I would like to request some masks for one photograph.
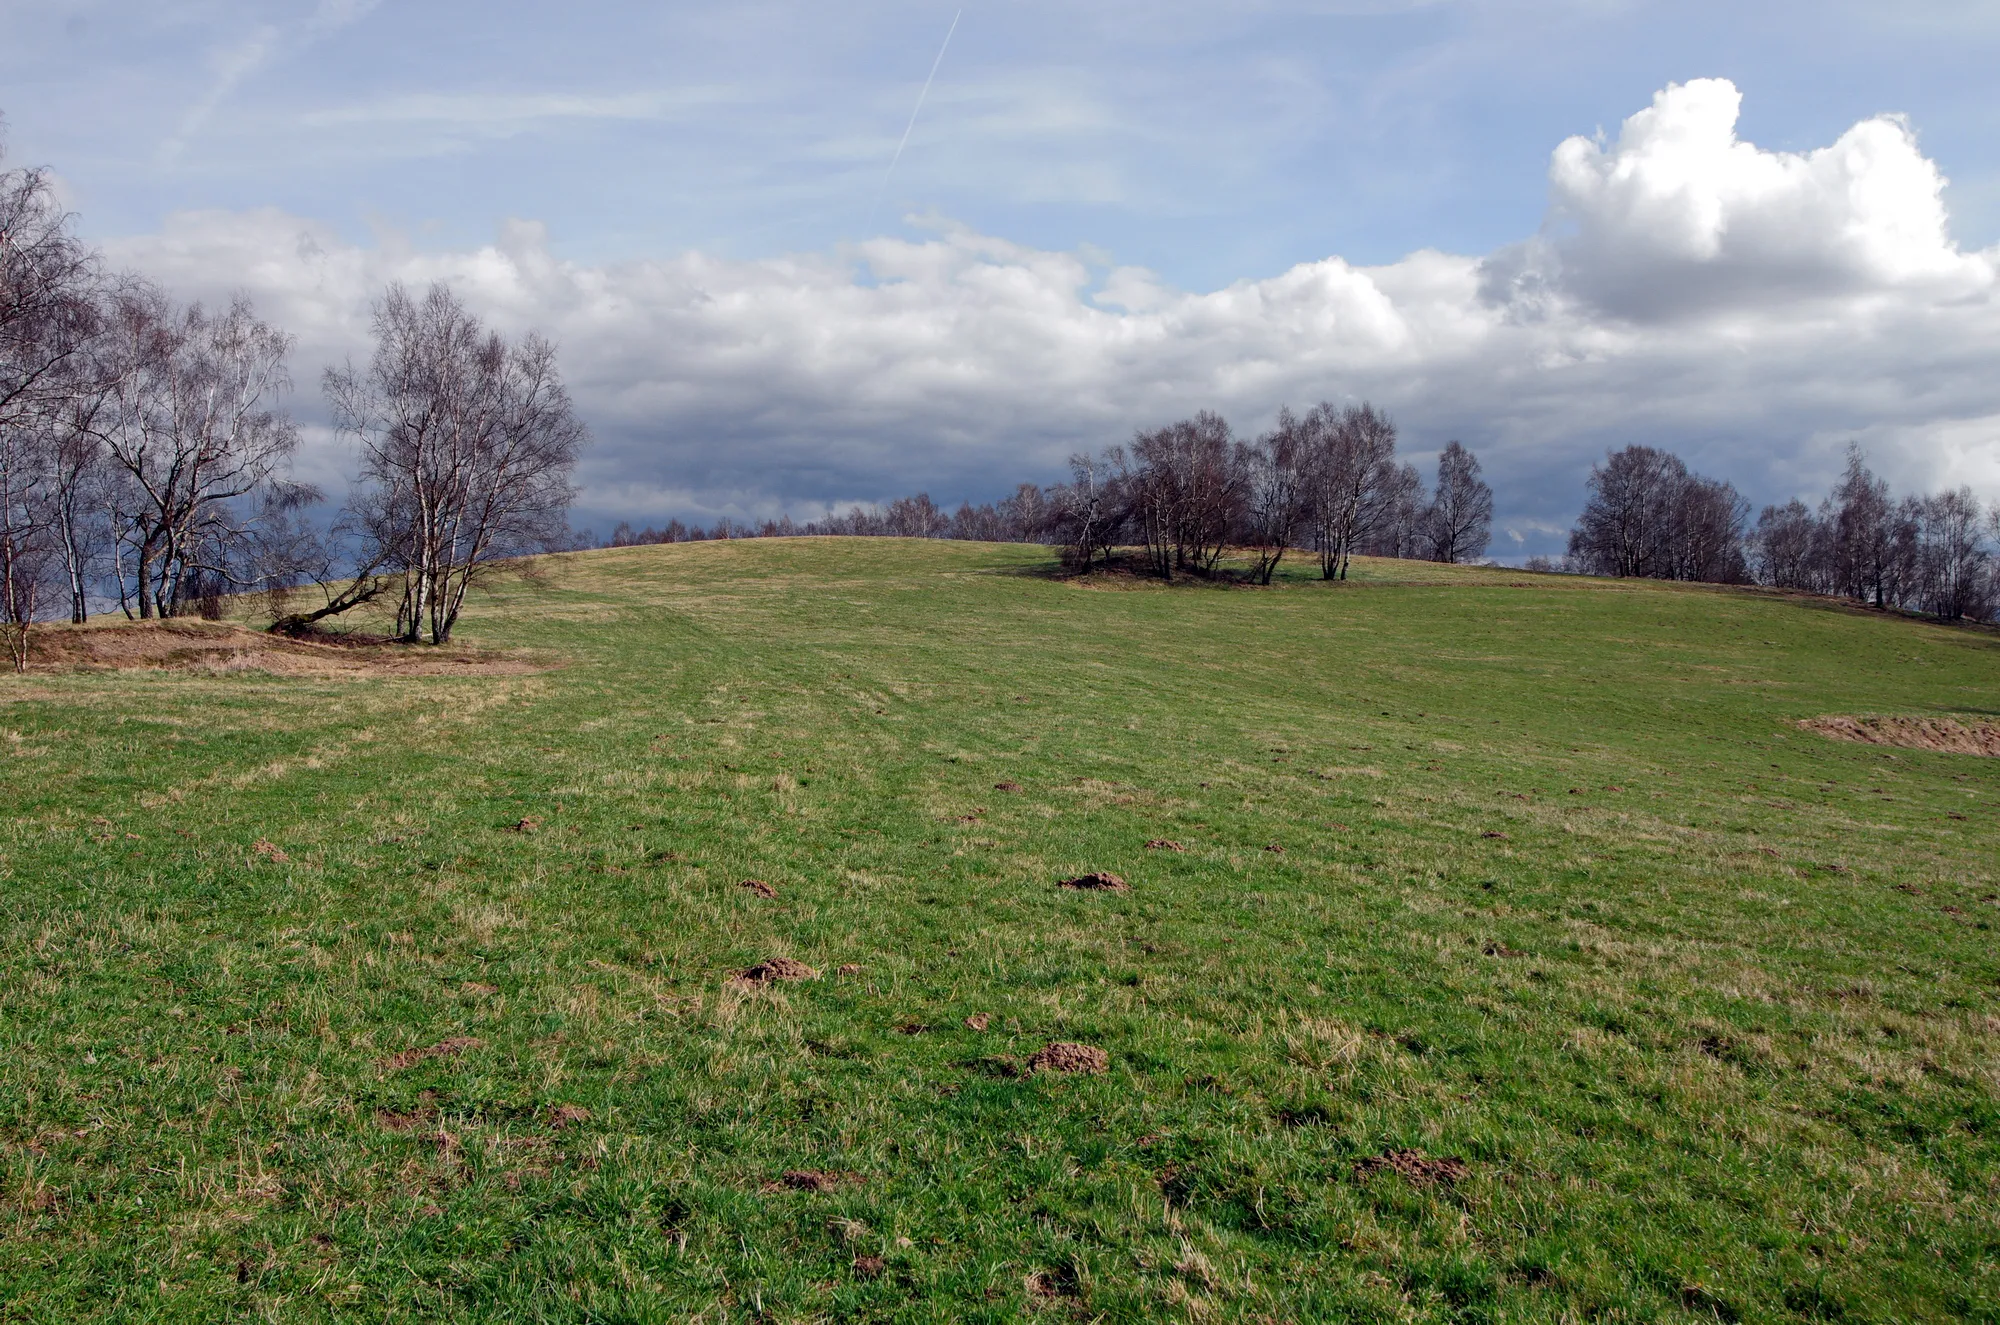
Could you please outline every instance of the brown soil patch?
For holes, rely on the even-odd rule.
[[[430,1059],[456,1056],[466,1050],[484,1046],[484,1041],[477,1037],[450,1037],[432,1046],[408,1049],[381,1060],[379,1066],[385,1071],[401,1070]]]
[[[553,1130],[562,1130],[573,1125],[589,1121],[592,1116],[591,1111],[583,1106],[565,1103],[554,1106],[546,1111],[546,1121]]]
[[[1058,882],[1059,887],[1076,890],[1092,890],[1129,891],[1129,886],[1120,876],[1107,872],[1094,872]]]
[[[965,1025],[977,1032],[984,1032],[991,1025],[991,1015],[987,1013],[977,1013],[965,1018]]]
[[[859,1174],[849,1171],[842,1171],[811,1169],[787,1170],[781,1175],[780,1186],[794,1190],[825,1194],[833,1192],[846,1185],[859,1185],[863,1180]]]
[[[1386,1170],[1398,1173],[1414,1186],[1425,1186],[1441,1184],[1449,1185],[1465,1177],[1470,1170],[1465,1160],[1458,1157],[1430,1157],[1413,1150],[1403,1150],[1362,1159],[1355,1166],[1355,1174],[1362,1176]]]
[[[508,830],[523,834],[532,834],[540,828],[542,820],[531,816],[520,819],[515,823],[508,826]]]
[[[1005,792],[1018,792],[1022,790],[1021,784],[1010,781],[1003,781],[994,784],[994,789]]]
[[[842,977],[852,977],[860,975],[863,969],[859,964],[848,963],[840,965],[837,969],[836,974]]]
[[[285,863],[289,861],[289,857],[284,850],[268,840],[260,839],[253,844],[253,852],[276,863]]]
[[[760,898],[767,899],[776,899],[779,894],[775,886],[767,882],[755,878],[742,880],[738,886]]]
[[[1162,850],[1174,852],[1185,852],[1187,849],[1185,845],[1176,841],[1164,839],[1152,839],[1145,844],[1148,850]]]
[[[735,977],[741,982],[758,985],[774,982],[792,982],[816,979],[820,975],[817,970],[801,962],[785,957],[774,957],[743,970]]]
[[[878,1277],[886,1271],[886,1262],[884,1257],[865,1255],[855,1257],[852,1268],[857,1278],[871,1279]]]
[[[1266,846],[1264,850],[1269,853],[1280,854],[1284,854],[1286,849],[1283,845],[1274,843]]]
[[[1948,718],[1922,718],[1830,716],[1800,720],[1796,725],[1830,738],[1884,746],[1942,752],[2000,757],[2000,724],[1982,722],[1967,725]]]
[[[296,639],[252,630],[239,625],[177,618],[165,621],[76,626],[50,624],[31,633],[29,669],[38,672],[166,670],[213,674],[256,672],[282,676],[331,677],[469,675],[515,675],[547,670],[549,664],[520,657],[456,648],[397,644],[382,637],[325,635]]]
[[[1096,1047],[1073,1043],[1053,1042],[1028,1059],[1027,1070],[1032,1073],[1045,1071],[1084,1074],[1097,1074],[1108,1070],[1109,1057],[1106,1051]]]
[[[1499,831],[1484,831],[1480,836],[1485,839],[1506,841],[1511,839],[1507,833]]]

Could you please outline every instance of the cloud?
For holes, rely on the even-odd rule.
[[[1989,369],[2000,343],[1999,252],[1962,253],[1948,239],[1940,173],[1899,120],[1870,119],[1809,154],[1767,152],[1734,136],[1739,97],[1731,84],[1707,80],[1667,88],[1610,142],[1571,138],[1552,155],[1548,220],[1535,237],[1485,257],[1419,250],[1390,265],[1358,266],[1333,257],[1205,293],[1178,291],[1143,269],[1107,265],[1098,252],[1045,252],[933,219],[924,235],[761,261],[726,261],[702,254],[594,265],[560,259],[540,225],[511,221],[494,243],[472,251],[425,252],[393,239],[355,246],[321,224],[272,211],[180,214],[158,233],[116,243],[113,256],[190,295],[244,289],[301,339],[301,369],[366,353],[367,305],[387,281],[448,281],[499,326],[551,333],[599,443],[583,475],[585,514],[598,519],[794,513],[926,487],[941,499],[997,496],[1021,478],[1052,479],[1066,455],[1200,407],[1219,408],[1244,427],[1260,426],[1280,404],[1368,397],[1391,408],[1420,455],[1457,436],[1480,453],[1500,495],[1499,527],[1519,531],[1524,553],[1552,548],[1578,502],[1586,466],[1607,446],[1639,441],[1669,446],[1763,501],[1822,491],[1848,437],[1864,438],[1896,482],[1968,481],[2000,496],[2000,385]]]
[[[298,51],[362,19],[380,4],[380,0],[319,0],[311,12],[288,31],[279,25],[261,22],[215,51],[210,59],[212,79],[182,115],[173,134],[161,143],[156,156],[157,163],[170,166],[183,155],[190,141],[204,129],[215,113],[241,85],[281,55]]]
[[[1909,126],[1896,117],[1877,117],[1853,126],[1832,145],[1805,154],[1767,152],[1735,136],[1742,95],[1726,80],[1704,79],[1662,90],[1651,107],[1629,118],[1612,146],[1575,136],[1558,146],[1551,166],[1551,221],[1542,236],[1500,256],[1488,267],[1500,287],[1554,286],[1608,314],[1640,320],[1783,301],[1843,299],[1873,292],[1975,294],[1991,288],[1992,261],[1958,252],[1949,236],[1942,174],[1921,152]]]

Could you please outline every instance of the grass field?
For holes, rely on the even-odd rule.
[[[776,1321],[873,1320],[2000,1321],[2000,760],[1834,742],[1791,725],[1818,714],[1992,715],[2000,706],[2000,638],[1753,593],[1369,562],[1347,586],[1296,579],[1267,590],[1059,582],[1042,548],[800,539],[569,554],[475,599],[465,639],[560,664],[522,675],[325,677],[110,670],[0,678],[0,1320]],[[1052,1040],[1103,1048],[1101,1076],[1024,1070]],[[807,962],[820,979],[750,987],[731,975],[774,956]],[[1097,869],[1124,875],[1129,892],[1070,892],[1057,880]]]

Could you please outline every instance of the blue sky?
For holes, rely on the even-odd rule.
[[[1351,268],[1388,267],[1426,248],[1478,262],[1580,222],[1553,210],[1551,154],[1571,136],[1609,135],[1671,85],[1725,78],[1742,96],[1733,134],[1773,159],[1825,149],[1882,113],[1902,115],[1915,152],[1943,174],[1944,244],[1977,255],[2000,241],[2000,105],[1987,89],[2000,55],[2000,5],[1965,3],[1339,3],[967,4],[894,178],[883,174],[958,5],[915,3],[676,5],[197,0],[4,0],[0,78],[11,162],[53,165],[91,237],[189,294],[243,287],[300,323],[300,380],[352,344],[370,279],[451,277],[504,324],[552,326],[603,444],[585,480],[588,516],[742,513],[884,497],[923,481],[947,498],[998,495],[1017,477],[1053,478],[1063,455],[1202,401],[1110,350],[1068,414],[1014,408],[1006,392],[1042,393],[1022,304],[1003,317],[964,295],[1007,280],[1072,289],[1076,309],[1047,302],[1051,343],[1083,313],[1146,311],[1102,299],[1108,284],[1201,296],[1339,257]],[[1901,327],[1937,327],[1938,290],[1912,295],[1894,260],[1869,258],[1872,285],[1757,282],[1760,302],[1703,314],[1777,319],[1753,342],[1787,381],[1818,353],[1839,361],[1839,391],[1797,378],[1788,404],[1753,399],[1740,364],[1690,359],[1703,335],[1631,312],[1569,290],[1591,313],[1571,331],[1609,336],[1632,370],[1602,374],[1566,406],[1562,382],[1536,382],[1537,414],[1522,417],[1502,364],[1436,360],[1304,355],[1296,365],[1223,362],[1243,328],[1211,334],[1192,377],[1248,428],[1288,397],[1376,393],[1393,403],[1419,455],[1458,431],[1486,454],[1519,548],[1543,547],[1580,496],[1580,469],[1604,443],[1677,440],[1762,501],[1820,481],[1844,433],[1864,437],[1910,482],[2000,479],[1978,438],[2000,401],[1912,381],[1927,369],[1834,327],[1820,352],[1796,339],[1814,320],[1798,302],[1899,291]],[[668,311],[618,323],[621,282],[671,306],[685,289],[842,329],[838,373],[799,340],[757,372],[812,388],[709,391],[673,365],[711,352],[716,334],[764,345],[772,335],[747,325],[678,331]],[[991,388],[907,371],[919,324]],[[863,298],[885,273],[938,294],[923,310]],[[1584,205],[1582,227],[1606,226],[1595,260],[1639,241]],[[1749,250],[1706,268],[1718,277],[1785,256]],[[597,339],[613,324],[657,339],[654,352]],[[1744,378],[1691,411],[1684,384]],[[1130,318],[1094,330],[1098,347],[1139,334]],[[1857,363],[1883,380],[1844,404]],[[997,322],[1024,339],[1011,350],[986,334]],[[1991,301],[1981,277],[1949,295]]]

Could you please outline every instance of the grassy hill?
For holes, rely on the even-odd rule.
[[[1038,548],[803,539],[610,550],[551,559],[479,597],[461,630],[472,645],[528,652],[490,673],[75,670],[0,679],[0,1319],[713,1321],[1106,1319],[1295,1320],[2000,1320],[2000,761],[1826,740],[1793,721],[1825,714],[1989,715],[2000,708],[2000,638],[1753,593],[1371,562],[1346,586],[1294,579],[1270,590],[1057,581]],[[1051,1041],[1102,1048],[1102,1075],[1028,1070]],[[819,979],[753,984],[731,977],[778,956],[809,964]],[[1122,874],[1129,892],[1056,888],[1089,870]]]

